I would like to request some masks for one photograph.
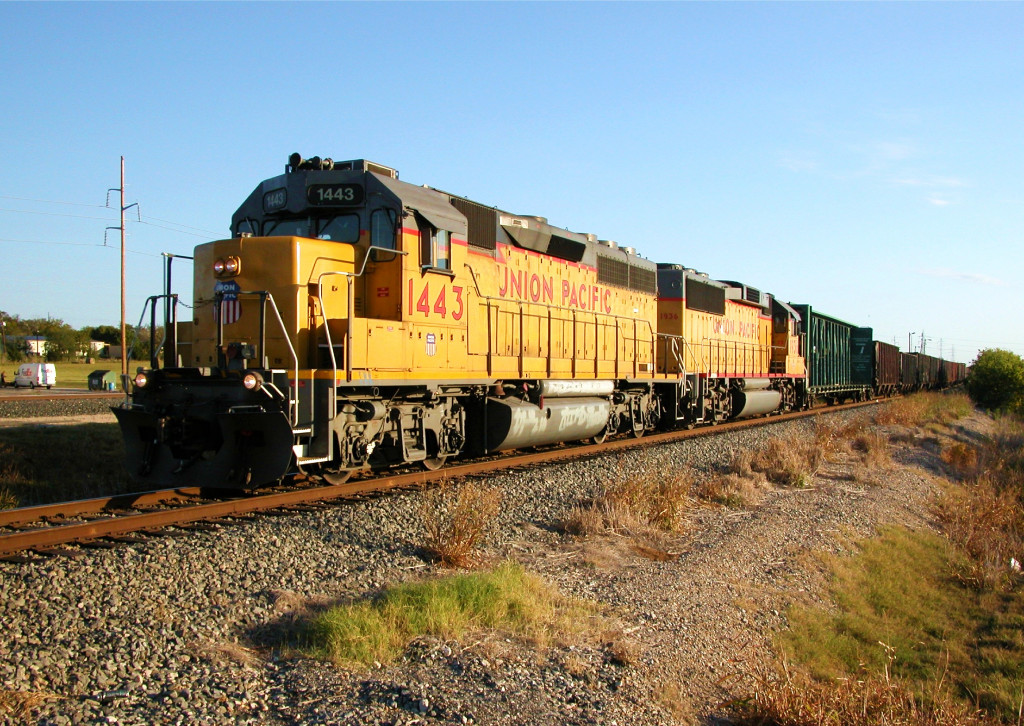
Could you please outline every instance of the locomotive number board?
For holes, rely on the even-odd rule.
[[[306,192],[308,202],[312,205],[319,206],[349,206],[361,204],[364,199],[364,188],[358,184],[314,184],[307,187]]]

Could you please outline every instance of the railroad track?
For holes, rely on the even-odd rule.
[[[184,487],[0,511],[0,560],[17,562],[73,552],[58,546],[108,547],[145,542],[147,537],[166,536],[165,528],[202,529],[239,524],[258,513],[315,511],[334,503],[358,501],[390,491],[420,488],[448,479],[476,476],[519,467],[533,466],[663,444],[877,404],[875,400],[769,417],[739,420],[710,427],[650,434],[640,438],[619,438],[599,444],[560,446],[536,452],[514,454],[448,466],[436,471],[414,471],[353,480],[340,485],[293,486],[252,493]]]

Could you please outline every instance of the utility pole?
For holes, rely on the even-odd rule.
[[[907,349],[908,353],[913,352],[912,339],[913,335],[915,334],[914,332],[910,332],[909,334],[908,332],[908,347]]]
[[[123,390],[128,390],[128,372],[126,318],[126,245],[125,212],[133,206],[138,207],[137,203],[125,206],[125,161],[123,156],[120,156],[120,187],[115,189],[108,189],[108,207],[109,205],[109,191],[118,191],[120,195],[120,227],[110,227],[106,229],[120,229],[120,305],[121,309],[120,320],[120,333],[122,366],[121,377]]]

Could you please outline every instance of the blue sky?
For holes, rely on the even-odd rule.
[[[231,214],[262,179],[281,173],[289,153],[374,160],[399,169],[401,177],[634,247],[649,259],[684,263],[718,278],[735,279],[875,330],[875,337],[907,347],[908,333],[927,334],[927,352],[969,362],[981,347],[1003,347],[1024,355],[1024,288],[1018,280],[1024,263],[1024,3],[72,3],[0,3],[0,85],[6,111],[0,115],[0,310],[26,317],[56,316],[76,326],[116,323],[119,318],[119,261],[116,231],[104,242],[104,227],[118,224],[116,211],[103,209],[108,188],[118,186],[119,156],[126,156],[128,202],[139,202],[143,223],[129,222],[128,319],[135,323],[147,296],[161,291],[161,251],[188,255],[196,243],[226,235]]]

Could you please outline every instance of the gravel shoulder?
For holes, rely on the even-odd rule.
[[[251,523],[110,550],[84,550],[77,559],[56,558],[33,564],[0,564],[0,718],[10,723],[411,724],[625,724],[713,723],[724,702],[747,691],[751,673],[772,664],[772,637],[786,625],[786,609],[796,602],[824,602],[823,554],[850,552],[853,541],[889,524],[935,528],[929,505],[941,486],[940,435],[885,429],[893,438],[893,465],[870,471],[852,453],[824,466],[807,489],[764,491],[759,504],[740,510],[696,504],[681,535],[661,544],[674,557],[658,562],[642,555],[627,537],[575,538],[556,526],[570,508],[625,472],[652,476],[684,467],[700,475],[725,465],[733,452],[760,447],[771,436],[791,436],[814,422],[798,421],[595,460],[492,477],[488,482],[505,492],[497,530],[487,546],[489,559],[515,558],[568,594],[605,604],[610,626],[576,641],[538,646],[496,633],[476,633],[458,642],[423,638],[396,663],[354,672],[296,656],[281,648],[280,633],[288,629],[309,602],[364,596],[394,583],[435,573],[419,556],[421,495],[407,494],[311,514],[261,518]],[[989,421],[978,415],[956,425],[954,435],[970,439],[986,431]],[[3,711],[4,703],[27,706],[23,715]]]

